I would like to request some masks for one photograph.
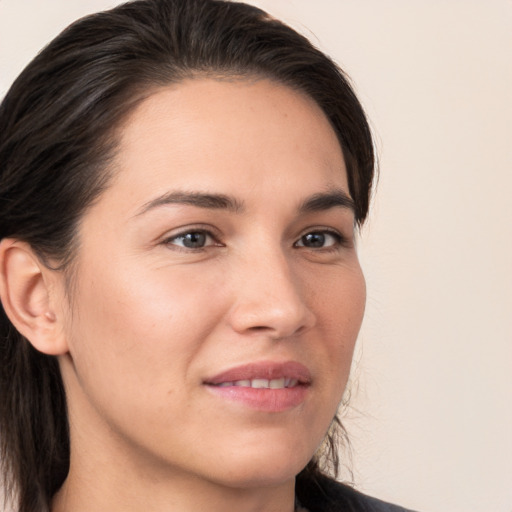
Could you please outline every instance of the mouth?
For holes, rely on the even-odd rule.
[[[258,378],[250,380],[242,380],[222,382],[218,384],[211,384],[220,387],[230,387],[230,386],[251,388],[256,389],[279,389],[292,388],[300,384],[299,383],[298,379],[282,377],[278,379],[270,379]]]
[[[267,362],[257,362],[233,368],[207,379],[203,383],[209,391],[219,398],[254,410],[268,412],[282,412],[293,408],[301,404],[305,401],[311,385],[311,375],[307,367],[297,362],[290,361],[285,363]]]

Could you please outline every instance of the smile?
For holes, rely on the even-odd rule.
[[[271,413],[285,412],[303,404],[310,392],[312,378],[308,368],[302,364],[294,361],[282,362],[273,362],[263,361],[243,365],[232,368],[206,380],[203,383],[208,391],[218,399],[236,406],[256,411]]]
[[[223,387],[228,387],[232,386],[239,387],[245,387],[257,389],[279,389],[290,388],[294,387],[298,385],[298,380],[292,378],[266,379],[260,379],[244,380],[240,380],[232,382],[222,382],[216,386]]]

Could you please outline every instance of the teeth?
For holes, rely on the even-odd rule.
[[[274,379],[269,381],[269,388],[272,389],[281,389],[285,387],[285,379],[283,378],[279,379]]]
[[[268,388],[269,386],[269,380],[267,379],[253,379],[251,382],[251,387],[254,388]]]
[[[249,380],[240,380],[240,381],[233,382],[235,386],[247,387],[251,387],[251,381]]]
[[[298,380],[290,378],[283,378],[276,379],[263,379],[241,380],[236,381],[232,382],[224,382],[217,385],[220,387],[228,387],[232,386],[241,387],[249,387],[257,389],[281,389],[285,388],[294,387],[298,384]]]

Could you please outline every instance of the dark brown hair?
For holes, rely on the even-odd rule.
[[[77,223],[86,210],[108,185],[110,177],[109,164],[116,152],[116,129],[137,104],[155,88],[196,76],[249,77],[267,77],[304,92],[316,101],[330,121],[338,137],[346,162],[350,193],[355,203],[356,221],[361,224],[367,215],[374,170],[374,156],[371,134],[364,112],[345,75],[331,60],[295,31],[256,8],[245,4],[215,0],[138,0],[84,18],[70,26],[43,50],[26,68],[14,83],[0,106],[0,238],[11,237],[28,242],[44,262],[58,262],[58,268],[67,272],[73,260]],[[7,493],[15,497],[19,512],[48,512],[52,497],[65,480],[69,466],[69,439],[65,392],[56,358],[38,352],[15,329],[1,307],[0,314],[0,455]],[[321,470],[315,457],[301,474],[300,479],[311,478]],[[332,462],[337,466],[335,440],[329,436]]]

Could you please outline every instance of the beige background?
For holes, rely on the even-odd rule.
[[[381,163],[381,176],[372,215],[359,247],[368,282],[368,305],[351,386],[352,402],[346,422],[352,440],[355,484],[362,490],[425,512],[512,512],[512,93],[512,0],[252,0],[307,34],[349,72],[373,122]],[[40,47],[77,16],[118,3],[106,0],[0,0],[0,95]]]

